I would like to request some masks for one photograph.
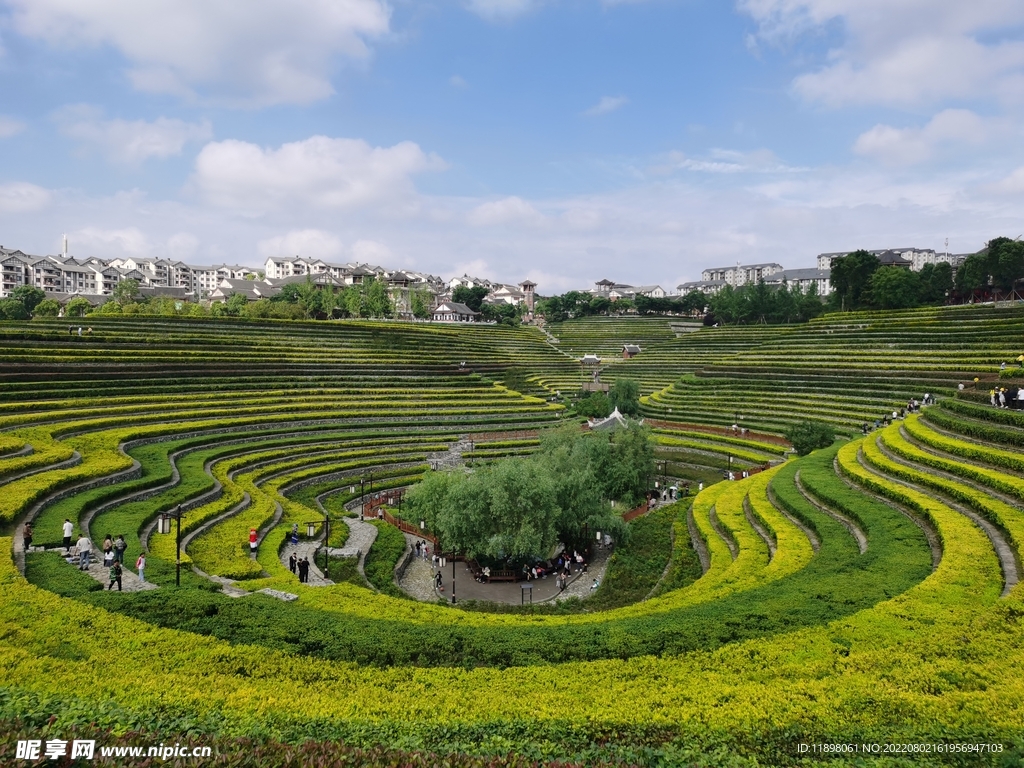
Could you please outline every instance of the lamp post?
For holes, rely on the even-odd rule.
[[[452,556],[452,605],[456,604],[456,585],[455,578],[456,572],[455,568],[456,562],[456,550],[453,549]]]
[[[181,547],[181,530],[180,523],[182,514],[181,505],[177,505],[173,512],[169,511],[162,514],[158,521],[158,529],[159,533],[164,534],[170,533],[170,520],[173,518],[176,522],[176,570],[175,585],[180,587]]]
[[[329,551],[330,517],[326,512],[322,520],[308,521],[304,523],[307,529],[307,535],[311,540],[315,535],[316,531],[315,528],[318,523],[323,523],[324,537],[324,566],[323,570],[324,578],[328,578]]]

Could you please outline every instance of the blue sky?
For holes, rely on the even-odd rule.
[[[76,256],[158,255],[198,263],[260,263],[269,255],[296,254],[514,281],[531,277],[544,293],[585,286],[601,277],[673,288],[717,263],[776,261],[791,267],[812,265],[815,253],[862,247],[916,246],[972,252],[993,236],[1024,234],[1024,4],[1016,0],[631,0],[311,0],[228,2],[224,0],[0,0],[0,243],[36,253],[55,252],[65,231]]]

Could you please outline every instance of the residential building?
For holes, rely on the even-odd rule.
[[[451,301],[447,301],[439,305],[433,312],[432,318],[436,322],[476,322],[480,313],[474,311],[464,304]]]
[[[805,293],[809,291],[812,286],[816,289],[819,296],[828,296],[831,292],[831,271],[811,268],[784,270],[775,273],[765,280],[766,285],[775,286],[785,285],[791,288],[798,288]]]
[[[740,265],[710,268],[702,271],[702,282],[721,281],[725,284],[736,287],[765,280],[777,272],[782,271],[783,267],[776,263],[762,263],[760,264]]]

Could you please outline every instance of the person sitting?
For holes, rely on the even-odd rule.
[[[483,582],[485,583],[489,582],[491,572],[489,566],[484,566],[482,570]]]

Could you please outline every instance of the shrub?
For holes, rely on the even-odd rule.
[[[813,421],[804,421],[793,425],[786,430],[785,435],[800,456],[805,456],[815,449],[829,447],[835,441],[835,429],[830,425],[825,423]]]

